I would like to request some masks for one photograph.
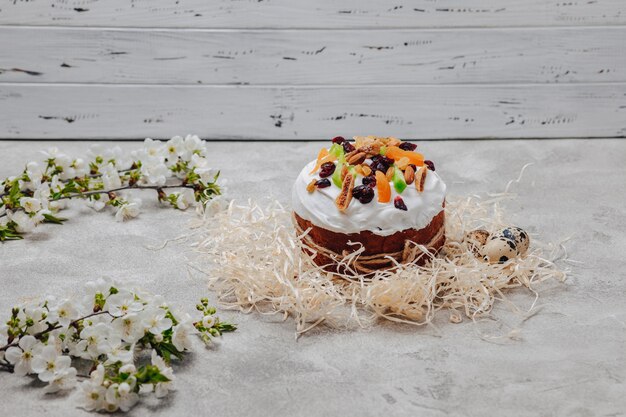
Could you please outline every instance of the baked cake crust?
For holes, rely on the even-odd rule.
[[[400,231],[388,236],[381,236],[367,230],[359,233],[353,233],[347,234],[334,232],[315,225],[311,222],[302,218],[294,212],[295,220],[299,229],[303,232],[310,229],[308,235],[314,244],[336,254],[341,257],[354,251],[361,246],[348,243],[350,242],[363,244],[364,250],[361,257],[379,256],[383,259],[375,265],[362,266],[360,272],[368,272],[362,269],[387,269],[394,266],[394,262],[383,257],[384,253],[394,257],[400,263],[408,261],[402,257],[407,241],[426,246],[432,254],[436,254],[445,243],[445,213],[443,208],[432,220],[428,226],[420,230],[410,229]],[[326,266],[333,272],[337,272],[335,261],[325,254],[318,252],[313,260],[318,266]],[[428,256],[421,254],[411,261],[421,266],[427,261]]]

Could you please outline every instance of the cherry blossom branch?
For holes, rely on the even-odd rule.
[[[34,230],[37,225],[44,222],[60,224],[65,220],[55,214],[64,208],[63,200],[78,198],[86,199],[86,204],[99,211],[107,207],[114,210],[116,221],[124,221],[139,216],[142,200],[115,194],[118,190],[151,189],[157,191],[158,200],[180,210],[200,204],[204,205],[221,193],[217,180],[220,172],[209,167],[207,157],[209,149],[206,142],[193,135],[184,138],[177,136],[165,142],[146,139],[142,147],[131,152],[124,152],[119,148],[91,151],[90,159],[73,158],[53,148],[45,152],[46,158],[41,161],[29,162],[20,174],[0,180],[0,242],[23,239],[24,235]],[[166,189],[180,189],[166,194]],[[121,170],[116,167],[130,167]]]
[[[81,321],[87,319],[91,317],[106,314],[112,315],[107,311],[98,311],[100,312],[95,312],[70,322],[70,326],[73,327],[77,325]],[[31,335],[37,339],[54,330],[62,328],[63,327],[58,324],[54,326],[50,325],[47,329],[36,333]],[[0,352],[5,351],[11,347],[18,346],[19,338],[17,340],[12,342],[4,346],[0,346]]]
[[[0,371],[7,371],[19,376],[33,376],[46,383],[44,393],[66,392],[78,388],[78,395],[74,396],[78,406],[88,411],[128,411],[143,398],[151,395],[161,399],[172,389],[176,379],[171,363],[176,360],[185,360],[188,352],[193,349],[191,335],[198,335],[207,345],[224,333],[236,330],[236,325],[219,320],[214,307],[208,306],[208,298],[202,298],[196,306],[196,317],[171,307],[162,296],[124,287],[109,280],[100,279],[86,284],[86,292],[73,297],[58,299],[49,295],[39,302],[30,302],[12,308],[6,323],[0,330],[0,343],[10,343],[0,349]],[[87,319],[107,313],[112,318]],[[46,329],[36,333],[35,329]],[[57,317],[63,317],[62,324]],[[34,334],[28,334],[29,328]]]

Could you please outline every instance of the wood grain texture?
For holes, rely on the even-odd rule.
[[[411,84],[607,82],[626,81],[626,27],[593,28],[397,30],[372,31],[360,30],[339,31],[283,30],[276,31],[168,30],[115,30],[64,28],[36,28],[0,27],[0,82],[187,84]]]
[[[472,0],[407,0],[392,2],[381,0],[264,0],[48,0],[16,0],[3,2],[0,8],[0,25],[47,25],[80,26],[229,28],[343,28],[402,27],[414,28],[437,27],[489,27],[619,24],[626,24],[626,5],[623,0]]]
[[[175,86],[0,84],[0,130],[5,138],[66,138],[70,139],[166,137],[192,132],[209,139],[247,138],[254,139],[324,139],[339,134],[360,134],[394,135],[405,138],[429,139],[433,138],[534,137],[606,137],[626,135],[626,83],[601,84],[414,86],[243,87],[223,86]]]

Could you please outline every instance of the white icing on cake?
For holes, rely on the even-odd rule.
[[[313,160],[302,169],[294,185],[292,192],[292,200],[293,210],[302,218],[311,222],[319,227],[339,233],[357,233],[367,230],[382,236],[387,236],[406,229],[424,229],[442,209],[442,205],[445,198],[446,186],[436,172],[428,170],[423,192],[419,193],[413,184],[409,185],[402,194],[398,194],[391,183],[392,194],[390,203],[379,203],[376,188],[374,198],[369,204],[363,204],[354,198],[345,212],[341,213],[335,204],[335,200],[340,192],[339,188],[333,184],[326,188],[318,189],[311,193],[306,190],[308,184],[314,179],[319,179],[318,173],[309,174],[317,162]],[[401,196],[407,207],[407,211],[396,209],[393,200],[397,195]],[[362,176],[358,176],[355,186],[361,184]]]

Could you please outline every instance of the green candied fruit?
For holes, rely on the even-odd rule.
[[[387,147],[385,146],[381,146],[380,149],[379,154],[383,156],[386,156]]]
[[[402,172],[398,167],[394,165],[394,172],[392,180],[395,190],[400,194],[406,189],[407,185]]]
[[[342,183],[341,172],[343,168],[343,162],[339,161],[338,161],[337,165],[333,174],[331,178],[333,183],[338,187],[340,188],[342,187]]]
[[[329,149],[329,154],[333,155],[339,158],[344,154],[344,150],[342,146],[338,144],[333,144]]]
[[[340,188],[342,187],[342,183],[341,172],[343,167],[346,163],[345,154],[343,149],[341,146],[337,145],[340,149],[336,166],[336,168],[332,177],[332,180],[335,185]],[[333,144],[334,147],[337,144]],[[332,145],[331,148],[332,150]]]
[[[337,187],[342,188],[343,182],[342,178],[341,177],[341,172],[345,163],[339,163],[336,168],[331,178],[333,182]],[[355,167],[353,166],[348,166],[348,172],[355,178],[356,178],[358,174]]]

